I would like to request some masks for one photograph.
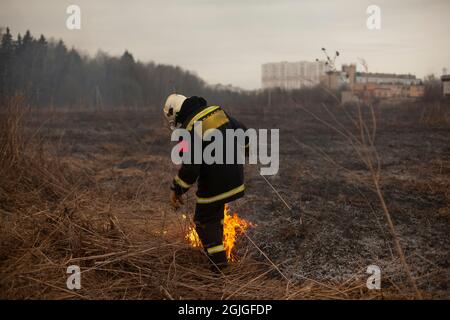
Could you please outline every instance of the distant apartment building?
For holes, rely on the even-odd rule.
[[[418,98],[424,96],[424,87],[421,80],[410,74],[399,74],[377,73],[357,72],[355,63],[343,66],[341,71],[330,71],[321,77],[321,83],[329,88],[333,90],[342,89],[344,93],[342,96],[343,102],[351,102],[363,98],[393,99]]]
[[[262,78],[262,88],[265,89],[271,88],[294,89],[298,89],[304,87],[310,87],[319,84],[322,76],[325,75],[326,69],[325,63],[319,61],[319,62],[300,61],[298,62],[285,62],[267,63],[262,65]]]

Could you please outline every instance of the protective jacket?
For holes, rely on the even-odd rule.
[[[238,129],[247,130],[245,126],[229,115],[219,106],[207,106],[206,100],[200,97],[193,96],[185,100],[176,119],[177,123],[181,124],[181,128],[187,129],[191,134],[190,142],[186,143],[180,142],[180,152],[186,151],[185,148],[191,149],[191,163],[183,163],[177,174],[173,180],[172,190],[179,195],[185,193],[196,181],[198,185],[196,194],[197,198],[197,205],[212,204],[223,204],[239,198],[244,195],[244,181],[243,164],[238,163],[237,159],[245,147],[248,147],[248,140],[245,141],[246,146],[240,145],[235,141],[233,150],[234,160],[232,164],[227,164],[227,145],[227,140],[226,129]],[[203,159],[201,164],[197,164],[193,163],[194,147],[194,124],[199,121],[202,122],[203,133],[209,129],[217,129],[222,133],[223,141],[223,163],[218,163],[206,164]],[[210,141],[202,141],[201,147],[203,152],[206,147],[212,142]]]

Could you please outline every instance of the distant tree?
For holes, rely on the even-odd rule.
[[[38,106],[70,106],[111,107],[123,106],[157,108],[159,109],[167,95],[175,91],[188,95],[201,95],[215,104],[236,105],[243,107],[252,107],[256,105],[267,104],[267,91],[240,92],[227,89],[223,86],[210,86],[195,74],[176,66],[157,64],[153,62],[145,63],[136,60],[127,49],[120,57],[112,57],[100,51],[95,57],[82,56],[76,49],[68,49],[62,40],[56,41],[48,40],[42,35],[36,40],[28,29],[23,36],[18,35],[15,41],[8,27],[4,32],[0,32],[0,100],[17,92],[23,94],[30,104]],[[271,102],[273,106],[290,104],[294,96],[297,100],[321,101],[328,96],[314,88],[290,91],[275,89],[271,91]]]
[[[6,32],[2,35],[0,51],[0,97],[5,97],[8,95],[12,94],[13,87],[11,81],[13,77],[12,72],[12,64],[14,56],[14,42],[9,28],[6,28]]]
[[[23,38],[23,47],[28,48],[26,47],[30,47],[33,41],[33,36],[32,38],[31,34],[29,30],[27,30]]]

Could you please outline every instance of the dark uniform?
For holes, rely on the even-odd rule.
[[[213,263],[219,267],[227,266],[227,260],[223,243],[223,230],[224,204],[244,196],[244,180],[243,165],[236,162],[237,158],[242,151],[244,146],[235,145],[234,156],[234,164],[226,164],[226,129],[247,129],[241,123],[227,114],[219,106],[208,106],[203,98],[194,96],[186,99],[176,117],[176,122],[182,124],[181,127],[191,132],[191,142],[194,134],[194,122],[202,121],[203,132],[209,129],[217,129],[222,132],[224,140],[223,159],[223,164],[208,164],[204,163],[198,164],[189,164],[183,163],[177,175],[174,179],[171,189],[178,195],[182,195],[197,181],[198,187],[196,195],[197,199],[194,220],[197,232],[205,250]],[[202,141],[202,154],[205,147],[212,142]],[[187,147],[191,149],[191,157],[193,161],[193,142]]]

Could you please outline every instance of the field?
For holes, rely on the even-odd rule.
[[[246,196],[231,204],[231,209],[255,225],[238,239],[235,252],[237,260],[225,275],[216,275],[209,271],[206,258],[200,249],[190,247],[184,239],[195,204],[194,192],[190,191],[182,208],[176,212],[169,205],[169,185],[177,169],[170,161],[170,133],[157,110],[131,109],[96,110],[74,109],[28,109],[15,102],[8,113],[2,112],[1,200],[0,298],[98,299],[198,299],[214,298],[221,299],[347,299],[418,298],[401,261],[369,170],[346,135],[358,135],[358,128],[353,121],[359,115],[354,108],[312,106],[302,107],[294,105],[248,110],[227,106],[223,106],[250,128],[280,128],[280,172],[266,180],[259,173],[257,165],[246,165]],[[418,103],[376,107],[373,114],[366,109],[362,111],[360,120],[369,127],[380,164],[380,188],[411,274],[424,298],[450,298],[450,132],[448,118]],[[79,264],[82,271],[81,289],[72,291],[66,288],[66,267]],[[382,290],[368,290],[366,286],[368,265],[378,265],[381,269]]]

